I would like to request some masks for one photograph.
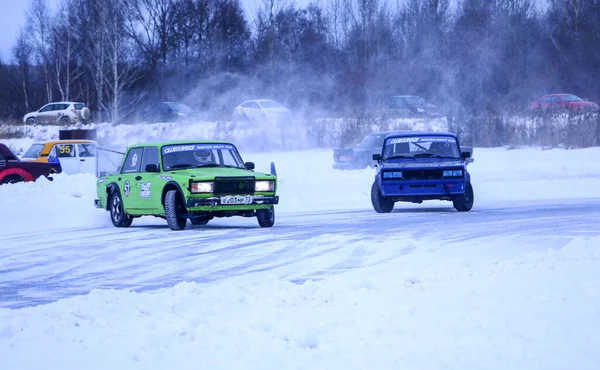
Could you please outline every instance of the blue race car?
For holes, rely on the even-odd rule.
[[[377,171],[371,191],[371,200],[376,213],[388,213],[393,210],[395,202],[402,202],[421,203],[425,200],[443,200],[452,201],[455,209],[462,212],[469,211],[473,208],[474,196],[470,175],[467,169],[467,163],[472,162],[472,148],[466,148],[462,151],[457,138],[454,134],[438,132],[399,132],[388,134],[385,139],[382,150],[380,154],[373,154],[373,160],[377,161]]]

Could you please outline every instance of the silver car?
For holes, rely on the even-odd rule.
[[[23,118],[24,123],[31,125],[38,124],[60,124],[67,125],[81,121],[90,120],[90,110],[86,107],[84,103],[78,102],[54,102],[45,105],[36,111],[27,113]]]

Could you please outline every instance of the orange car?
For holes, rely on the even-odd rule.
[[[76,139],[70,140],[56,140],[33,143],[21,158],[22,161],[54,163],[59,165],[53,167],[56,173],[76,174],[81,173],[91,173],[95,174],[97,171],[97,156],[98,146],[97,142],[90,140]]]

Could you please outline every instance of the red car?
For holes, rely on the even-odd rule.
[[[20,161],[5,144],[0,144],[0,185],[28,181],[36,181],[39,177],[44,176],[52,181],[50,174],[60,172],[60,164],[55,164],[39,162],[32,162]]]
[[[563,94],[549,94],[545,95],[531,103],[529,107],[530,109],[538,112],[557,111],[582,112],[594,112],[599,110],[598,104],[583,99],[575,95],[561,93]]]

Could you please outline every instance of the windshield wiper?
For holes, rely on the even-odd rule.
[[[396,155],[398,156],[393,156],[384,158],[385,160],[394,159],[408,158],[415,159],[414,156],[400,155]]]
[[[213,167],[220,167],[222,166],[217,164],[211,163],[206,163],[208,164],[204,164],[193,166],[196,168]]]
[[[443,158],[447,158],[442,156],[441,156],[437,154],[431,153],[420,153],[413,156],[418,157],[430,157]]]
[[[172,169],[185,168],[193,167],[193,165],[189,164],[175,164],[177,165],[173,165],[168,168]]]

